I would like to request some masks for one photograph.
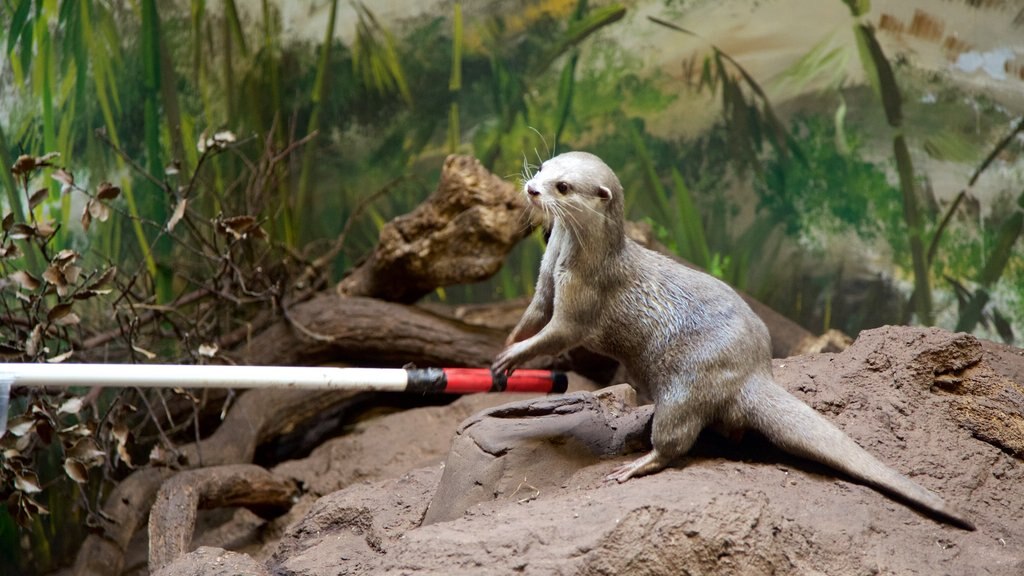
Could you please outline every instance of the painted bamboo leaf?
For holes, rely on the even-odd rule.
[[[539,72],[547,69],[554,60],[582,42],[592,34],[609,25],[622,19],[625,15],[626,11],[625,7],[617,4],[607,6],[595,9],[584,16],[571,22],[567,30],[561,37],[559,43],[549,50],[544,57],[539,60],[534,71]]]
[[[451,72],[449,82],[449,90],[451,97],[448,120],[447,141],[447,148],[449,153],[456,152],[461,141],[461,134],[459,104],[459,98],[462,88],[462,74],[463,44],[464,36],[462,6],[460,2],[456,2],[453,8],[452,55]]]
[[[574,53],[564,67],[560,76],[557,98],[557,122],[554,141],[554,148],[557,149],[563,133],[568,123],[571,113],[573,100],[575,89],[575,73],[579,57],[579,53]]]
[[[676,219],[683,232],[682,236],[686,241],[687,250],[684,256],[694,264],[703,268],[707,268],[710,258],[710,253],[706,237],[705,237],[701,215],[697,208],[690,191],[677,168],[673,167],[672,172],[673,189],[676,208]]]
[[[874,79],[872,85],[880,96],[889,125],[895,128],[902,127],[902,98],[891,66],[875,37],[873,28],[865,23],[855,26],[854,31],[858,39],[858,45],[863,46],[861,62],[869,78]]]
[[[310,116],[307,126],[307,134],[312,134],[320,129],[320,114],[323,103],[327,97],[326,90],[329,71],[328,66],[335,30],[338,0],[331,0],[328,21],[318,57],[316,74],[311,94],[311,105]],[[296,206],[299,210],[306,206],[310,191],[310,177],[314,154],[308,150],[303,156],[299,180]]]
[[[356,37],[352,47],[354,72],[361,78],[365,87],[382,95],[397,94],[407,103],[411,104],[412,100],[403,69],[397,55],[392,35],[379,22],[374,14],[361,2],[356,2],[358,17]]]

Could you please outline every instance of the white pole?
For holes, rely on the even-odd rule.
[[[49,386],[63,387],[80,386],[127,387],[242,388],[355,389],[365,391],[405,391],[409,373],[404,369],[256,366],[225,366],[113,364],[76,364],[0,363],[0,384],[34,387]]]
[[[0,436],[3,436],[7,429],[9,401],[10,395],[10,390],[13,379],[0,371]]]

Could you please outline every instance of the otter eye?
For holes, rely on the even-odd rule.
[[[556,188],[558,192],[564,194],[568,192],[570,187],[569,186],[566,182],[559,182],[556,184]]]

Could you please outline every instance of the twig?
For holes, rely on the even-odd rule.
[[[301,333],[301,334],[314,341],[324,343],[331,343],[335,341],[334,337],[315,332],[304,326],[292,317],[287,307],[282,306],[281,309],[284,317],[289,324]]]
[[[968,189],[972,188],[982,174],[998,156],[1014,139],[1019,133],[1024,132],[1024,117],[1017,122],[1013,130],[1004,137],[993,149],[977,168],[969,179],[967,187],[960,191],[947,211],[933,235],[928,249],[926,262],[929,267],[932,263],[938,248],[939,241],[954,214],[966,196]]]
[[[108,137],[105,130],[101,128],[94,131],[95,135],[109,147],[135,170],[152,183],[160,188],[169,194],[173,194],[167,183],[158,179],[128,155]]]
[[[156,418],[156,412],[141,388],[135,388],[136,391],[140,398],[146,406],[148,415],[155,426],[161,439],[164,441],[165,445],[170,448],[175,446],[166,434],[161,425],[158,418]]]
[[[118,328],[101,333],[88,338],[82,342],[82,349],[87,350],[100,346],[117,338],[122,335],[122,330]],[[206,288],[201,288],[183,295],[168,305],[174,307],[188,305],[210,295],[211,291]],[[163,314],[155,311],[148,311],[138,317],[138,325],[140,326],[151,323]]]
[[[512,498],[525,486],[534,491],[534,494],[525,497],[517,500],[517,504],[523,504],[537,498],[540,494],[540,490],[534,486],[527,483],[526,477],[522,480],[514,491],[509,496],[510,500]]]
[[[355,222],[370,205],[381,197],[393,191],[395,187],[409,178],[408,173],[395,178],[376,191],[360,200],[360,201],[347,218],[342,230],[329,249],[306,267],[296,284],[301,286],[310,281],[317,273],[328,265],[341,251],[351,229]]]

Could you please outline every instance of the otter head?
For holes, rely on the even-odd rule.
[[[621,226],[623,201],[621,184],[612,170],[597,156],[584,152],[567,152],[554,157],[542,163],[538,171],[525,182],[524,191],[532,205],[539,208],[548,219],[560,219],[575,228],[595,217]]]

